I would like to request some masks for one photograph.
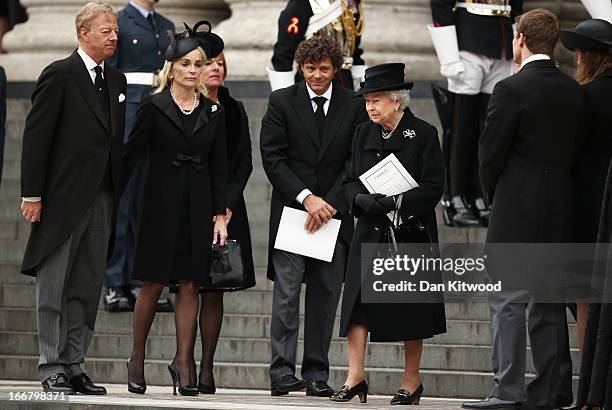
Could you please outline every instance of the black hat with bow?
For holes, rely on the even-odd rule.
[[[408,90],[412,88],[413,84],[412,82],[405,82],[404,77],[404,73],[405,65],[402,63],[387,63],[371,67],[365,70],[365,80],[361,84],[361,89],[354,95],[357,96],[364,95],[364,94],[376,92],[398,90],[404,89]]]
[[[198,22],[194,25],[193,32],[195,36],[199,41],[201,46],[205,52],[208,58],[213,58],[219,55],[223,51],[224,47],[224,43],[221,37],[211,31],[211,25],[209,21],[204,20]],[[203,25],[209,26],[207,31],[198,31],[198,28]]]
[[[192,29],[184,22],[185,30],[184,32],[174,34],[166,51],[165,58],[168,61],[175,61],[197,48],[201,46]]]
[[[608,52],[612,54],[612,23],[602,19],[589,19],[578,24],[574,31],[561,31],[560,36],[561,41],[565,47],[572,51],[577,49],[584,50]]]

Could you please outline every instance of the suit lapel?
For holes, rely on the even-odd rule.
[[[319,160],[321,159],[331,144],[338,128],[342,122],[345,113],[351,103],[351,96],[347,93],[343,93],[341,89],[336,85],[336,89],[332,91],[332,95],[328,111],[326,118],[325,129],[321,144],[319,151]]]
[[[128,17],[137,25],[149,31],[153,32],[154,30],[150,23],[146,20],[142,14],[130,4],[128,3],[126,9]],[[155,18],[155,13],[154,16]]]
[[[119,81],[115,74],[109,66],[105,64],[105,73],[108,91],[109,95],[108,96],[109,100],[110,114],[111,127],[112,135],[114,136],[117,130],[118,114],[119,104],[118,98],[121,91],[119,87],[120,82]]]
[[[297,90],[296,98],[293,101],[293,105],[299,119],[315,147],[319,150],[320,144],[313,108],[307,92],[305,82],[301,82]]]
[[[103,126],[110,131],[109,125],[98,97],[96,93],[94,85],[83,61],[76,51],[72,55],[72,74],[77,84],[79,89],[90,108]]]
[[[222,109],[220,105],[209,100],[207,98],[201,97],[200,103],[202,106],[199,116],[193,131],[194,135],[197,131],[205,126],[209,123],[213,121],[217,116],[221,115]]]
[[[184,131],[176,108],[174,103],[171,98],[169,90],[167,90],[160,94],[160,98],[154,98],[153,102],[175,125],[180,131],[184,136]]]

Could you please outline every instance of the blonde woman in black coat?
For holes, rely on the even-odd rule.
[[[360,175],[389,155],[393,153],[420,186],[404,193],[399,213],[404,221],[416,216],[429,231],[432,243],[438,241],[435,208],[442,195],[444,182],[444,163],[435,127],[418,118],[407,108],[408,96],[407,91],[413,84],[404,82],[404,64],[394,63],[375,66],[366,70],[365,79],[359,94],[364,94],[366,109],[371,120],[358,126],[353,142],[351,164],[343,183],[345,196],[354,216],[358,218],[349,253],[342,304],[340,336],[348,338],[349,371],[344,385],[330,400],[337,402],[347,402],[357,394],[362,402],[366,402],[368,388],[364,372],[366,342],[369,334],[371,342],[404,342],[405,361],[401,387],[390,404],[418,404],[423,391],[419,371],[423,340],[446,331],[444,304],[440,303],[425,304],[389,303],[363,303],[361,299],[361,275],[362,243],[383,243],[383,234],[389,223],[386,213],[396,208],[393,197],[381,197],[370,194],[359,179]]]
[[[198,289],[210,283],[209,270],[212,244],[217,242],[223,245],[228,237],[225,218],[227,175],[224,110],[220,105],[205,99],[199,76],[208,57],[189,28],[185,33],[176,34],[166,53],[166,63],[160,74],[161,85],[156,94],[146,99],[139,110],[126,150],[127,162],[131,168],[144,152],[149,153],[149,165],[143,200],[143,213],[136,245],[133,277],[145,282],[135,304],[133,324],[134,342],[128,366],[128,391],[143,394],[146,389],[144,370],[146,340],[155,315],[157,301],[164,286],[172,282],[179,282],[175,313],[177,345],[175,358],[168,367],[173,381],[175,395],[177,383],[181,395],[198,395],[195,376],[194,346],[198,308]]]

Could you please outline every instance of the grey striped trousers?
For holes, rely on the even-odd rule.
[[[82,373],[80,366],[83,361],[93,334],[108,249],[109,238],[112,230],[113,208],[112,191],[104,183],[96,194],[91,205],[69,237],[38,266],[36,284],[37,324],[40,359],[38,365],[41,382],[55,373],[64,373],[70,378]]]

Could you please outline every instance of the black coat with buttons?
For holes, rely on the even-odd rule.
[[[384,228],[388,223],[385,216],[372,216],[361,213],[354,203],[355,196],[359,193],[369,193],[358,177],[392,152],[420,186],[404,193],[400,213],[403,221],[412,216],[417,217],[429,231],[433,242],[438,243],[437,225],[435,208],[442,195],[444,183],[444,163],[436,128],[430,124],[418,118],[407,108],[400,122],[384,147],[381,136],[381,126],[370,122],[362,123],[356,131],[352,149],[352,161],[343,183],[343,188],[346,199],[350,205],[352,215],[358,218],[349,253],[342,304],[340,335],[346,336],[355,304],[361,292],[361,273],[362,243],[382,243]],[[425,339],[446,331],[444,304],[372,304],[362,304],[367,314],[371,341],[396,341]]]
[[[201,110],[192,135],[186,135],[169,90],[146,98],[139,110],[125,153],[128,168],[132,169],[142,154],[148,151],[149,162],[142,206],[142,215],[136,245],[133,276],[140,280],[167,283],[171,277],[183,204],[183,191],[188,188],[190,208],[189,223],[191,230],[192,259],[191,263],[193,280],[200,284],[207,284],[211,250],[213,226],[212,219],[214,214],[225,214],[226,204],[226,193],[228,182],[225,113],[221,106],[201,97],[200,102]]]

